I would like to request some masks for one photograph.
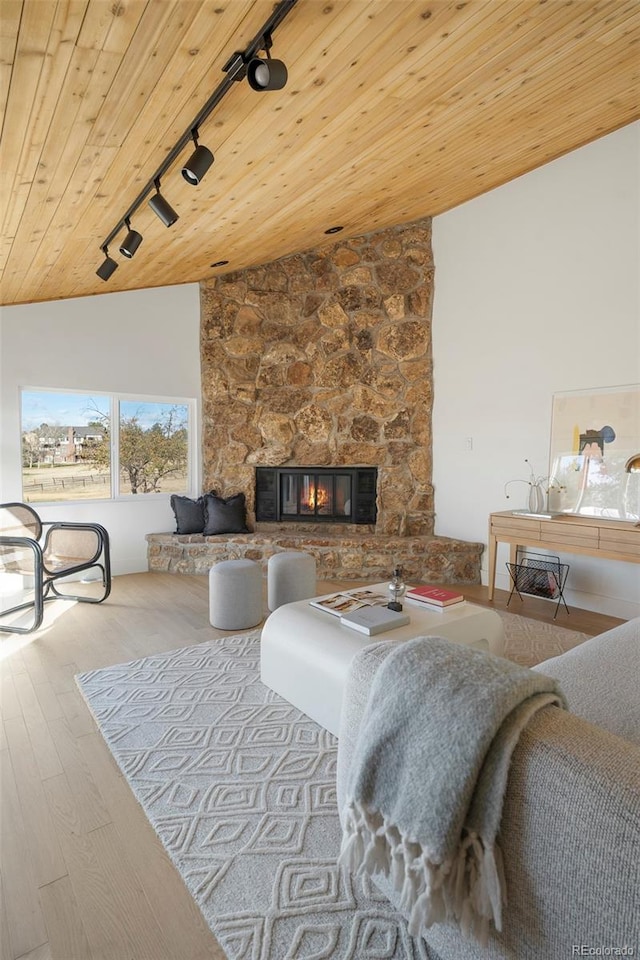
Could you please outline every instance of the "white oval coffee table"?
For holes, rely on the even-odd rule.
[[[504,654],[504,623],[495,611],[467,602],[440,609],[427,608],[416,602],[403,601],[404,611],[411,619],[408,625],[371,637],[340,624],[340,618],[311,606],[308,599],[281,606],[267,618],[261,634],[261,681],[330,732],[338,736],[343,695],[351,660],[363,648],[378,641],[401,642],[420,636],[439,636],[499,655]],[[380,583],[367,588],[378,592],[386,593],[387,583]]]

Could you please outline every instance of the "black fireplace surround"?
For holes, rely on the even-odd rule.
[[[377,467],[348,467],[285,466],[281,467],[256,467],[256,521],[281,521],[376,524],[376,512]]]

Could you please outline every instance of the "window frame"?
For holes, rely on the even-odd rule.
[[[110,433],[110,474],[111,496],[75,499],[71,497],[60,500],[39,500],[33,502],[43,506],[54,506],[62,504],[75,504],[143,501],[168,499],[176,491],[138,494],[121,492],[120,473],[120,402],[147,403],[187,406],[187,477],[186,490],[178,493],[194,498],[198,485],[198,400],[193,397],[173,397],[109,391],[24,385],[19,387],[20,485],[21,495],[24,499],[24,467],[22,463],[23,411],[23,393],[48,393],[109,398]]]

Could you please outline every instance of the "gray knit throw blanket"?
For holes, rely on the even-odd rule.
[[[554,680],[504,659],[437,637],[421,637],[394,646],[374,677],[348,776],[342,847],[338,862],[354,873],[384,873],[400,895],[400,907],[409,919],[409,931],[414,937],[436,922],[450,921],[486,945],[491,923],[500,931],[505,894],[501,855],[497,840],[510,759],[522,729],[535,712],[549,704],[567,706]]]

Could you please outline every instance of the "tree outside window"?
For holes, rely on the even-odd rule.
[[[188,447],[188,410],[187,405],[151,403],[138,404],[123,400],[120,404],[119,439],[120,486],[122,493],[140,494],[166,492],[184,492],[187,487]]]

